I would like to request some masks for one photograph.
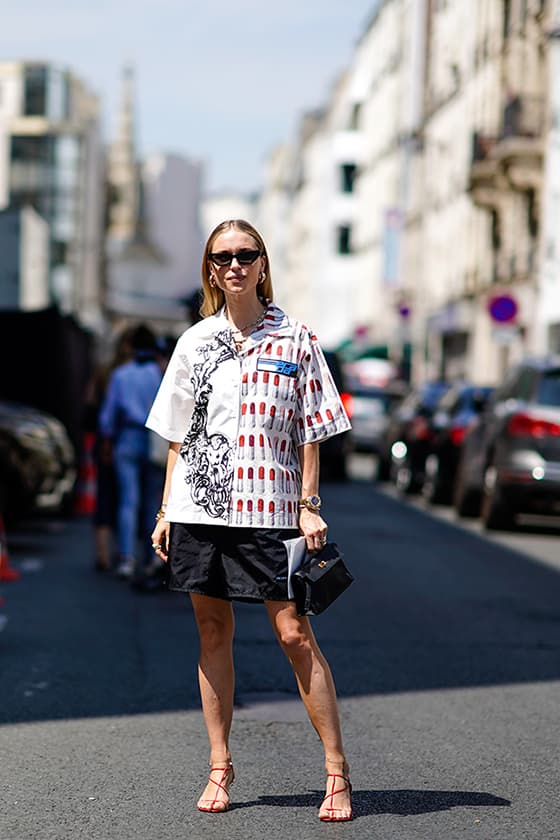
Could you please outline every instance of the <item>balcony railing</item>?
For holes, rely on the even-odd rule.
[[[525,139],[535,139],[541,136],[544,128],[545,110],[545,102],[543,97],[531,96],[511,96],[503,109],[502,118],[502,126],[498,136],[487,135],[481,132],[474,132],[472,136],[472,164],[479,163],[487,160],[495,147],[502,141],[516,138]]]

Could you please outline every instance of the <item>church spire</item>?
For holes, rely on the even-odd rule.
[[[138,213],[138,172],[136,158],[135,135],[135,87],[134,68],[129,65],[123,69],[121,88],[121,102],[117,117],[117,126],[116,135],[109,152],[108,178],[110,191],[109,202],[109,229],[108,234],[111,241],[125,245],[133,237]]]

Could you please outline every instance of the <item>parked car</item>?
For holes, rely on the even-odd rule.
[[[351,437],[349,431],[326,439],[320,446],[321,468],[322,476],[335,480],[345,481],[348,476],[348,457],[352,450]],[[326,350],[324,354],[328,366],[347,413],[351,418],[351,398],[348,388],[341,360],[338,354],[334,351]]]
[[[439,400],[429,421],[431,436],[429,447],[429,453],[426,458],[424,480],[422,488],[422,494],[428,502],[435,504],[448,504],[452,501],[454,484],[462,447],[466,433],[484,407],[493,389],[488,386],[475,386],[464,382],[454,384]]]
[[[438,400],[450,387],[447,382],[433,381],[413,389],[390,415],[389,422],[379,446],[378,478],[382,480],[393,479],[401,493],[411,493],[419,490],[423,484],[425,461],[427,456],[432,433],[428,423]]]
[[[404,388],[397,385],[389,385],[385,387],[366,387],[358,385],[354,385],[350,381],[351,396],[352,431],[351,436],[354,450],[358,452],[373,453],[378,453],[382,439],[388,424],[390,413],[394,408],[404,398]]]
[[[0,502],[7,518],[15,518],[39,511],[58,512],[71,495],[76,477],[75,453],[63,424],[51,415],[35,408],[12,402],[0,401]]]
[[[454,503],[459,515],[480,514],[487,529],[506,529],[514,526],[516,514],[522,512],[560,514],[560,357],[526,359],[510,371],[502,385],[498,387],[489,400],[485,409],[465,439],[454,496]]]

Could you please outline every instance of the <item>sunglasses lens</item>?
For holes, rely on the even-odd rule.
[[[232,255],[227,252],[220,252],[218,253],[210,254],[210,258],[213,263],[219,266],[225,266],[230,264],[232,260]]]
[[[259,256],[261,256],[261,252],[257,250],[244,250],[237,253],[224,252],[210,253],[209,258],[214,264],[222,267],[225,266],[230,265],[234,258],[234,256],[241,265],[249,265],[254,263]]]
[[[260,252],[255,250],[249,251],[243,251],[239,252],[236,256],[240,264],[245,265],[254,263],[260,254]]]

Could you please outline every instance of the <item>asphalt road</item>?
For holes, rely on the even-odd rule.
[[[521,542],[504,545],[393,499],[366,481],[322,487],[332,536],[342,545],[357,582],[314,626],[336,677],[354,788],[355,821],[337,826],[321,824],[316,817],[324,780],[320,746],[297,698],[293,676],[271,635],[262,607],[236,606],[237,706],[232,741],[237,776],[232,792],[234,807],[225,815],[199,814],[194,806],[206,774],[207,749],[195,678],[197,643],[189,600],[177,594],[140,595],[121,582],[92,572],[92,544],[88,521],[40,523],[10,537],[11,560],[24,571],[22,581],[3,587],[8,622],[0,636],[0,840],[242,840],[328,837],[445,840],[471,836],[488,840],[558,838],[560,821],[558,741],[558,690],[560,682],[560,575],[545,536],[542,560],[536,547],[527,555]]]

